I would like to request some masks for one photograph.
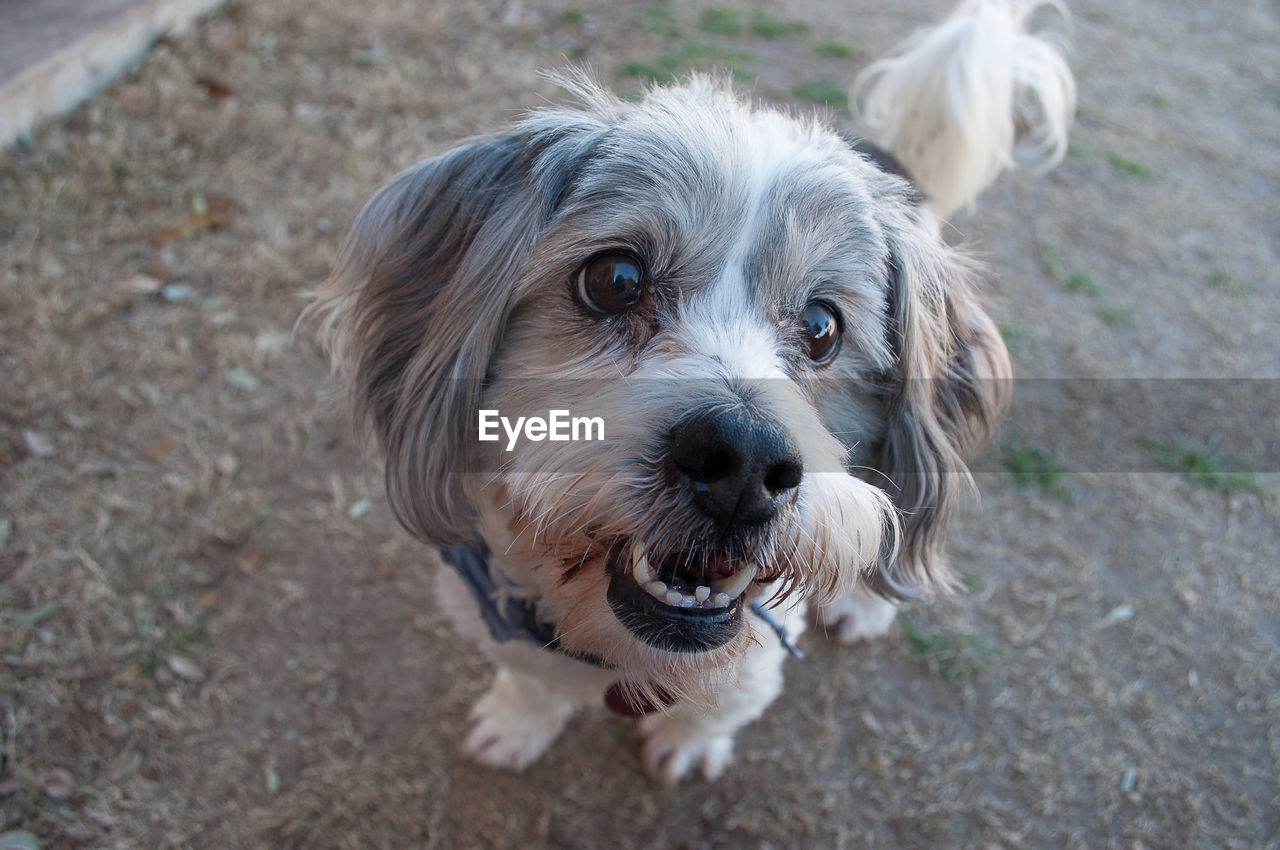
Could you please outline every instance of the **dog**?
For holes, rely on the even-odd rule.
[[[521,770],[543,754],[576,711],[601,702],[639,718],[645,769],[672,782],[698,768],[712,779],[730,762],[734,732],[763,713],[783,689],[782,666],[804,628],[811,601],[825,630],[845,642],[874,637],[890,628],[898,601],[947,592],[955,582],[941,551],[948,518],[968,481],[965,460],[987,440],[1008,402],[1012,367],[1000,334],[977,297],[978,265],[942,238],[942,225],[1020,157],[1049,168],[1063,155],[1076,92],[1059,46],[1029,26],[1044,0],[968,0],[946,20],[859,75],[851,91],[866,134],[855,138],[809,118],[749,104],[724,83],[701,75],[624,102],[576,70],[558,77],[573,102],[532,112],[508,131],[469,140],[392,178],[358,215],[335,271],[309,309],[321,317],[322,339],[346,378],[359,416],[371,423],[384,453],[388,499],[403,527],[444,555],[439,599],[460,633],[487,647],[497,676],[476,707],[464,750],[482,764]],[[584,412],[604,425],[594,439],[559,440],[534,413]],[[502,415],[507,435],[486,434],[486,414]]]

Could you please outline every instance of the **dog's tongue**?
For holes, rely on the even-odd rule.
[[[632,717],[638,717],[653,713],[673,703],[676,699],[661,688],[656,689],[655,700],[626,688],[619,682],[609,687],[605,694],[605,701],[607,708],[620,715]]]
[[[725,579],[731,577],[743,564],[724,553],[714,553],[707,557],[705,571],[708,577],[714,579]]]

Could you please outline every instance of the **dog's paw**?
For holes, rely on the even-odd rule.
[[[710,735],[700,724],[672,716],[657,714],[644,718],[639,725],[639,732],[644,738],[642,756],[645,769],[650,777],[668,783],[674,783],[685,777],[696,765],[707,779],[717,779],[732,758],[733,734]]]
[[[522,770],[540,757],[562,731],[571,713],[570,706],[538,698],[520,687],[510,673],[502,669],[490,689],[477,703],[471,713],[473,725],[463,744],[464,752],[476,762],[493,767],[511,770]]]
[[[818,615],[822,626],[828,635],[845,644],[850,644],[881,636],[889,630],[896,617],[898,608],[897,604],[869,591],[858,589],[846,593],[831,603],[820,608]]]

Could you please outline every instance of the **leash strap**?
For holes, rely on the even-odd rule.
[[[788,638],[784,628],[774,614],[757,601],[751,604],[751,610],[775,632],[781,644],[791,656],[800,659],[804,659],[804,653],[795,646]]]

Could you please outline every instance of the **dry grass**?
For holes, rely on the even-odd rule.
[[[610,74],[626,62],[652,62],[698,39],[741,58],[758,96],[783,102],[806,80],[847,80],[864,60],[814,48],[817,39],[881,46],[939,11],[930,3],[880,4],[862,16],[800,0],[770,14],[808,27],[756,34],[756,7],[733,3],[741,33],[699,30],[704,6],[266,0],[229,6],[188,38],[162,43],[137,73],[0,161],[0,829],[30,829],[49,847],[1031,847],[1277,847],[1280,689],[1276,506],[1247,493],[1199,490],[1175,475],[1075,476],[1070,503],[1024,495],[994,475],[984,477],[985,513],[973,511],[955,540],[954,561],[985,578],[966,598],[911,610],[920,633],[947,649],[969,635],[1001,648],[964,676],[934,675],[902,634],[850,652],[807,637],[808,660],[789,665],[791,690],[741,738],[737,765],[721,783],[663,790],[641,778],[625,727],[603,715],[580,718],[546,760],[517,777],[462,762],[456,748],[487,666],[449,636],[429,592],[435,560],[393,526],[374,470],[328,399],[325,368],[307,333],[285,345],[306,288],[324,277],[351,216],[382,179],[464,135],[494,128],[553,93],[534,73],[576,57]],[[1279,242],[1272,226],[1280,156],[1250,122],[1275,126],[1273,80],[1280,26],[1267,14],[1174,3],[1155,22],[1142,2],[1076,5],[1083,150],[1136,150],[1159,180],[1126,179],[1101,155],[1071,157],[1052,179],[999,186],[965,230],[981,239],[996,270],[1003,322],[1028,336],[1021,367],[1029,373],[1275,375],[1273,330],[1280,321]],[[1037,273],[1037,244],[1069,246],[1074,263],[1106,273],[1108,297],[1134,321],[1111,330]],[[1204,291],[1212,274],[1253,282],[1247,307]],[[1158,79],[1177,109],[1154,109],[1125,80]]]

